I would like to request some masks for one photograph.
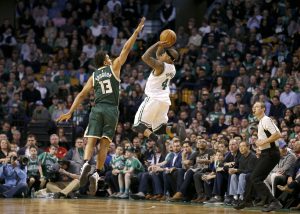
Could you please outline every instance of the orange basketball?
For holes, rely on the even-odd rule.
[[[160,41],[163,42],[167,42],[168,46],[171,46],[175,44],[176,40],[176,34],[173,30],[169,29],[165,29],[167,30],[162,31],[160,35]]]

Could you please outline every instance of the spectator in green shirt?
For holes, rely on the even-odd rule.
[[[126,160],[124,169],[122,170],[115,170],[117,174],[118,173],[119,173],[118,178],[119,187],[120,191],[121,194],[120,194],[119,198],[125,199],[129,197],[129,189],[131,182],[131,178],[137,176],[137,175],[139,172],[143,172],[144,170],[142,163],[136,158],[134,156],[134,149],[131,147],[130,147],[126,149],[125,156]]]
[[[116,152],[115,156],[113,156],[110,162],[110,165],[112,169],[112,171],[109,171],[106,175],[105,181],[109,184],[109,187],[108,192],[110,193],[111,197],[116,198],[114,197],[118,197],[123,193],[120,193],[118,185],[118,176],[121,170],[123,170],[125,166],[125,162],[124,151],[123,147],[119,146],[116,148]]]
[[[27,180],[29,191],[28,190],[29,194],[31,192],[31,188],[33,187],[37,190],[39,189],[40,185],[40,178],[43,177],[43,173],[42,171],[41,164],[38,159],[38,151],[36,146],[30,146],[29,148],[30,154],[28,163],[27,168],[27,176],[28,180]]]
[[[55,145],[50,145],[50,149],[48,154],[48,152],[45,152],[39,155],[38,158],[39,162],[41,163],[43,175],[41,178],[41,188],[43,188],[48,181],[51,180],[56,179],[54,178],[56,173],[55,170],[55,165],[59,164],[58,163],[58,159],[56,156],[57,150],[58,152],[58,147]]]

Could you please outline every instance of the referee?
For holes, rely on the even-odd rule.
[[[244,200],[236,206],[234,208],[239,210],[251,205],[252,190],[254,189],[259,197],[264,200],[270,203],[269,206],[262,209],[263,212],[268,212],[283,208],[281,204],[272,194],[265,184],[264,181],[271,171],[280,160],[280,155],[279,150],[275,143],[281,136],[281,134],[278,128],[274,123],[271,118],[265,115],[265,104],[262,102],[256,102],[252,109],[254,116],[259,120],[258,129],[258,139],[256,142],[256,146],[261,150],[261,154],[256,165],[247,182],[245,191]]]

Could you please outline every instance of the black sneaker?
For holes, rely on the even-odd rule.
[[[234,200],[231,201],[231,205],[229,206],[237,206],[239,204],[239,200],[232,199]]]
[[[262,211],[263,212],[269,212],[277,210],[282,208],[283,207],[281,203],[278,201],[273,201],[275,202],[271,202],[270,204],[267,208],[263,208]]]
[[[225,196],[224,205],[231,206],[232,205],[233,197],[229,196],[227,196],[226,198]]]
[[[66,196],[60,192],[56,192],[58,193],[54,193],[53,198],[55,199],[66,198]]]
[[[139,193],[135,194],[131,194],[130,197],[135,200],[144,200],[145,199],[145,195],[142,193]]]
[[[72,192],[68,194],[67,198],[72,199],[77,199],[78,197],[76,193],[74,192]]]
[[[233,206],[234,209],[239,210],[243,209],[247,207],[252,207],[252,203],[244,201],[242,201],[235,206]]]

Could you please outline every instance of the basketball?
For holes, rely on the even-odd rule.
[[[162,31],[160,35],[160,41],[163,42],[167,42],[167,43],[169,47],[175,44],[176,40],[176,34],[173,30],[169,29],[165,29],[167,30]]]

